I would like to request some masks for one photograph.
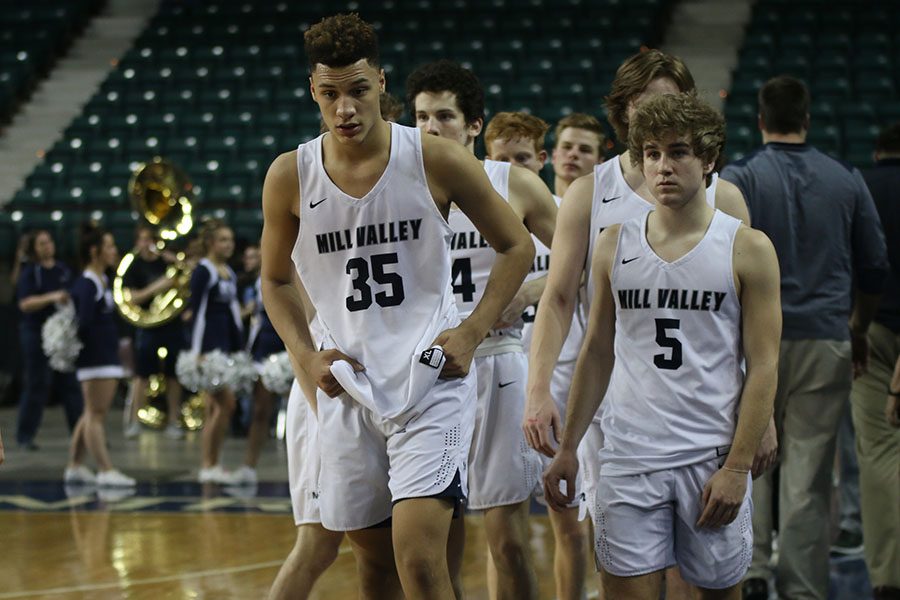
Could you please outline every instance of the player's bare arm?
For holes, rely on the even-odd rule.
[[[730,215],[742,221],[745,225],[752,226],[749,212],[744,196],[738,187],[730,182],[719,178],[717,183],[715,200],[717,208]],[[778,444],[776,427],[773,415],[770,419],[754,458],[751,472],[754,479],[759,477],[775,465],[778,453]]]
[[[745,199],[739,188],[730,182],[719,178],[717,184],[715,202],[718,209],[740,220],[746,225],[751,226],[750,216]],[[752,468],[752,475],[754,479],[760,476],[773,466],[777,459],[778,443],[774,415],[770,419],[765,432],[754,457]]]
[[[715,203],[716,208],[729,215],[740,220],[746,225],[751,226],[749,211],[742,193],[738,187],[729,182],[719,178],[716,186]]]
[[[550,380],[564,342],[570,328],[583,271],[590,239],[590,225],[591,205],[594,189],[593,174],[589,174],[575,180],[565,194],[557,217],[555,237],[546,285],[538,307],[532,335],[524,427],[527,442],[538,451],[548,456],[553,456],[555,446],[561,434],[561,419],[550,393]]]
[[[445,377],[461,377],[468,372],[475,350],[518,290],[533,260],[535,249],[530,237],[522,222],[493,188],[480,162],[463,145],[433,136],[423,136],[422,144],[425,169],[432,195],[444,215],[448,214],[450,204],[455,203],[473,223],[497,254],[482,298],[471,314],[460,326],[442,333],[434,342],[443,347],[447,360],[441,374]]]
[[[509,203],[513,210],[522,220],[526,228],[546,246],[551,247],[557,214],[557,207],[549,190],[540,178],[530,170],[513,165],[510,169],[509,178]],[[546,276],[523,283],[510,303],[503,312],[495,328],[507,326],[519,318],[526,308],[535,304],[539,301],[546,284]]]
[[[735,237],[734,256],[735,286],[741,303],[743,351],[746,362],[746,374],[741,394],[737,424],[731,449],[723,467],[710,478],[703,491],[704,509],[696,524],[702,527],[719,527],[732,522],[738,513],[746,492],[747,474],[751,469],[757,448],[771,418],[777,384],[779,349],[781,335],[780,276],[776,253],[769,239],[761,232],[742,226]]]
[[[298,364],[317,385],[331,397],[339,395],[343,390],[331,374],[329,365],[336,360],[345,359],[359,371],[363,367],[352,359],[335,350],[318,352],[309,333],[307,309],[303,300],[302,282],[298,280],[291,256],[299,230],[300,187],[296,167],[296,152],[288,152],[277,157],[267,173],[263,190],[263,206],[264,222],[261,240],[261,286],[264,306],[277,332]]]
[[[544,475],[544,490],[549,505],[556,510],[562,510],[573,501],[578,468],[577,449],[607,390],[615,361],[614,344],[616,308],[611,286],[610,279],[620,226],[616,225],[605,230],[599,236],[592,260],[592,268],[597,275],[584,343],[577,361],[567,406],[566,421],[567,425],[554,460]],[[560,491],[560,483],[563,479],[567,485],[567,492],[564,496]]]

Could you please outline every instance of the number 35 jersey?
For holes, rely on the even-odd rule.
[[[610,282],[616,306],[615,361],[601,422],[605,445],[600,452],[601,473],[608,475],[630,475],[680,467],[707,459],[718,448],[721,452],[732,443],[743,380],[741,333],[741,309],[733,278],[733,245],[740,221],[717,210],[702,240],[681,258],[669,263],[658,257],[646,240],[647,214],[622,224]]]
[[[324,170],[322,156],[324,135],[297,147],[297,159],[301,196],[299,235],[291,256],[325,333],[325,348],[335,348],[362,363],[374,397],[369,406],[378,416],[390,418],[401,413],[417,400],[409,396],[412,367],[419,364],[419,356],[442,330],[457,326],[459,319],[450,285],[450,227],[438,210],[426,182],[419,130],[391,123],[391,146],[388,166],[372,189],[360,199],[341,192]]]

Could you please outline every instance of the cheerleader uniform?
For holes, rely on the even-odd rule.
[[[237,352],[241,349],[243,332],[237,295],[237,280],[234,271],[226,265],[229,276],[226,280],[220,277],[216,267],[209,259],[203,258],[193,272],[190,283],[191,297],[190,302],[193,318],[189,348],[193,354],[202,354],[217,350],[227,353]]]
[[[76,376],[79,381],[122,378],[125,374],[118,355],[119,338],[112,295],[105,275],[101,277],[86,269],[73,285],[71,295],[77,317],[78,335],[83,347],[76,361]]]
[[[278,335],[271,321],[268,317],[262,302],[261,287],[261,279],[257,279],[255,285],[256,313],[250,331],[247,347],[251,355],[257,371],[261,373],[264,361],[271,355],[280,353],[285,351],[284,343]]]
[[[55,307],[49,306],[38,311],[21,314],[19,329],[23,372],[23,382],[17,421],[17,441],[20,446],[33,448],[33,441],[41,424],[44,407],[49,397],[61,397],[70,431],[74,428],[83,410],[83,401],[80,388],[73,373],[62,373],[52,369],[42,348],[41,332],[44,322],[55,312]],[[71,287],[72,271],[61,262],[57,262],[50,269],[31,262],[24,264],[16,286],[17,301]]]

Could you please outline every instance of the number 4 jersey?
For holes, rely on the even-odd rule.
[[[450,227],[438,210],[426,182],[419,130],[391,123],[391,150],[387,168],[372,189],[360,199],[347,195],[336,186],[325,171],[322,160],[322,136],[299,146],[296,154],[301,185],[300,227],[292,258],[326,335],[325,348],[336,348],[362,364],[374,397],[367,405],[379,416],[391,419],[416,403],[410,380],[411,369],[439,333],[460,323],[450,285]]]
[[[451,245],[452,267],[452,288],[460,314],[463,318],[468,317],[479,303],[486,288],[490,273],[496,258],[496,253],[467,216],[461,210],[455,209],[450,212],[449,223],[454,233]],[[515,351],[522,352],[522,329],[525,322],[520,318],[509,327],[502,329],[492,329],[476,350],[475,357]],[[508,184],[511,165],[506,162],[484,160],[484,168],[495,191],[508,202]]]
[[[688,253],[671,263],[660,259],[646,240],[647,214],[622,224],[610,280],[616,305],[615,362],[601,418],[604,446],[600,452],[601,473],[605,475],[637,474],[684,466],[708,458],[712,450],[727,448],[732,442],[743,381],[741,333],[741,308],[735,289],[733,271],[733,244],[741,222],[717,210],[704,236]]]

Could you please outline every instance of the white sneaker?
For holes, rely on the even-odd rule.
[[[83,465],[78,465],[74,467],[66,467],[64,474],[64,482],[67,484],[92,484],[97,482],[97,476],[92,471]]]
[[[198,481],[201,483],[212,483],[217,481],[220,473],[222,469],[219,465],[215,465],[215,466],[207,468],[200,468],[198,475]]]
[[[256,469],[246,465],[244,465],[232,472],[234,480],[233,485],[245,485],[249,486],[258,484],[258,478]]]
[[[135,421],[127,425],[127,426],[124,430],[124,437],[127,439],[134,439],[138,437],[142,431],[141,423]]]
[[[114,503],[136,495],[136,491],[134,487],[101,487],[97,489],[97,496],[99,500],[103,502]]]
[[[224,470],[220,465],[216,465],[208,468],[201,468],[198,475],[198,479],[200,483],[217,483],[225,485],[236,485],[235,472]]]
[[[97,485],[101,487],[132,487],[136,485],[136,479],[127,476],[115,469],[109,469],[111,470],[99,472],[97,476]]]
[[[185,435],[184,431],[177,425],[173,424],[169,424],[165,429],[163,433],[164,436],[169,439],[178,440],[184,439]]]

